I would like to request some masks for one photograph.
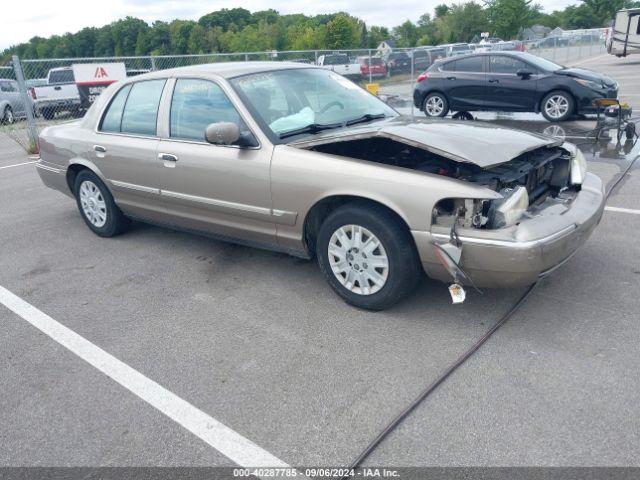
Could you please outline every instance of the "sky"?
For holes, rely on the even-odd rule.
[[[396,0],[377,2],[367,2],[360,0],[305,0],[254,0],[250,1],[234,0],[57,0],[29,0],[27,5],[15,0],[3,1],[0,23],[0,50],[28,40],[36,35],[45,37],[68,32],[75,32],[87,26],[99,27],[126,16],[138,17],[150,23],[155,20],[169,21],[176,18],[197,20],[202,15],[223,8],[243,7],[251,11],[263,10],[272,8],[283,14],[296,13],[304,13],[308,15],[344,11],[363,19],[368,25],[395,26],[409,19],[415,22],[424,13],[432,13],[435,6],[441,3],[454,3],[450,0]],[[537,0],[546,11],[561,9],[567,5],[577,3],[579,0]]]

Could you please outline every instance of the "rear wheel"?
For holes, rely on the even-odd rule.
[[[42,115],[45,119],[50,120],[52,120],[55,116],[55,112],[53,109],[49,108],[46,108],[42,110]]]
[[[103,237],[109,237],[117,235],[123,232],[129,225],[130,221],[116,205],[110,192],[96,174],[88,170],[82,170],[75,179],[74,188],[75,195],[80,213],[88,227],[96,234]]]
[[[397,217],[387,210],[379,206],[362,203],[353,203],[342,206],[330,213],[321,226],[316,244],[316,251],[319,265],[326,279],[335,292],[347,302],[357,307],[372,310],[381,310],[389,307],[408,295],[417,284],[421,273],[421,265],[413,240],[406,228]]]
[[[445,117],[449,110],[448,102],[445,96],[438,92],[428,94],[424,101],[423,109],[427,117]]]
[[[546,95],[541,102],[541,111],[544,117],[549,121],[556,122],[568,120],[574,113],[575,107],[575,103],[571,94],[563,91],[553,91]]]
[[[4,124],[13,124],[15,121],[15,117],[12,110],[10,106],[6,106],[3,113],[2,122]]]

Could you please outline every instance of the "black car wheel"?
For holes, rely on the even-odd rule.
[[[357,202],[342,206],[330,213],[321,226],[316,243],[316,252],[320,269],[333,290],[348,303],[360,308],[371,310],[381,310],[389,307],[408,295],[416,285],[421,275],[421,264],[413,241],[405,225],[394,215],[383,207]]]
[[[6,106],[4,110],[3,115],[1,119],[3,124],[8,124],[6,125],[12,124],[15,122],[15,118],[12,110],[10,106]]]
[[[55,115],[55,111],[53,109],[49,108],[46,108],[42,110],[42,115],[46,120],[50,120],[54,119]]]
[[[423,105],[423,110],[427,117],[445,117],[449,110],[448,102],[446,98],[443,94],[438,92],[434,92],[429,94],[425,99]]]
[[[88,170],[82,170],[76,177],[74,185],[74,190],[79,210],[87,226],[96,234],[102,237],[111,237],[123,232],[129,225],[130,221],[116,205],[110,192],[104,184],[96,174]]]
[[[552,91],[543,98],[540,109],[544,117],[549,121],[556,122],[568,120],[574,113],[575,107],[575,102],[571,94],[563,91]]]

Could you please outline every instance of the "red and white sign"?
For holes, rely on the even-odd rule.
[[[107,85],[126,78],[126,71],[124,63],[92,63],[88,64],[73,64],[72,66],[76,83],[78,86],[87,85],[95,86],[98,85]]]

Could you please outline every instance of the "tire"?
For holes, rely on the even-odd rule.
[[[4,110],[1,123],[4,124],[9,125],[14,123],[15,121],[15,117],[12,110],[10,106],[6,106]]]
[[[110,192],[104,184],[96,174],[89,170],[85,169],[80,172],[76,177],[74,184],[74,192],[80,214],[87,225],[96,235],[103,237],[111,237],[119,234],[125,231],[131,222],[116,205]]]
[[[565,121],[571,118],[575,112],[575,101],[572,95],[564,91],[558,91],[549,92],[542,100],[540,106],[540,110],[543,115],[548,121],[555,122]]]
[[[348,303],[359,308],[376,311],[388,308],[408,295],[417,284],[421,276],[421,265],[415,245],[405,225],[393,214],[383,207],[362,202],[354,202],[342,206],[331,212],[321,225],[316,243],[316,254],[320,268],[327,281],[334,291]],[[374,239],[379,242],[379,246],[375,247]],[[367,264],[374,261],[376,266]],[[360,243],[355,238],[365,241]]]
[[[42,111],[42,115],[46,120],[50,120],[54,119],[55,115],[55,111],[52,109],[48,108],[44,108]]]
[[[426,116],[432,118],[442,117],[446,116],[449,110],[448,101],[445,95],[438,92],[434,92],[427,95],[423,103],[423,110]]]

